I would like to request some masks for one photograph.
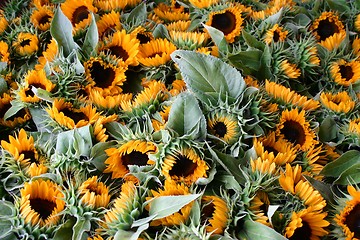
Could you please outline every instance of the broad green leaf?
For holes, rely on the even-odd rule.
[[[329,6],[332,9],[342,14],[349,16],[349,14],[351,11],[350,7],[348,5],[348,1],[344,0],[326,0],[326,2]]]
[[[47,112],[43,109],[42,108],[38,108],[30,107],[29,110],[32,117],[32,119],[36,126],[38,131],[41,132],[51,132],[51,129],[49,129],[48,124],[47,126],[46,119],[50,117],[49,116]]]
[[[110,122],[105,124],[105,128],[106,128],[108,133],[114,138],[117,140],[121,140],[123,139],[125,135],[130,134],[131,132],[127,127],[120,123],[116,122]]]
[[[4,200],[0,200],[0,219],[2,219],[7,218],[4,216],[12,216],[14,213],[14,209],[13,211],[14,205],[12,203]]]
[[[360,183],[360,173],[359,175],[360,167],[360,161],[359,162],[353,165],[349,168],[342,172],[340,176],[335,180],[335,184],[347,185],[351,184],[355,184]],[[359,155],[359,160],[360,160],[360,156]]]
[[[135,240],[139,239],[140,234],[145,230],[149,228],[149,224],[147,223],[143,225],[142,225],[138,228],[136,232],[123,230],[119,229],[116,233],[114,237],[114,240]]]
[[[172,53],[171,56],[174,61],[179,67],[181,73],[188,88],[192,90],[196,95],[204,101],[217,101],[219,96],[224,102],[228,98],[229,101],[233,101],[242,95],[246,85],[240,72],[230,65],[215,57],[191,51],[181,50],[177,50]]]
[[[341,155],[338,159],[327,164],[319,174],[331,177],[338,177],[343,174],[342,173],[356,165],[360,163],[360,152],[356,150],[350,150]]]
[[[87,34],[86,32],[84,43],[82,47],[82,51],[84,52],[86,56],[91,56],[92,53],[96,51],[96,48],[99,40],[98,29],[96,23],[95,17],[93,13],[91,13],[91,23],[88,29],[87,30]]]
[[[32,89],[31,89],[37,97],[43,100],[50,102],[54,101],[53,100],[51,97],[51,93],[41,88],[36,88],[33,86],[32,85]]]
[[[63,49],[64,56],[67,57],[73,50],[77,48],[77,44],[75,42],[73,38],[72,31],[72,26],[71,22],[63,13],[60,7],[58,7],[55,12],[53,19],[51,23],[50,30],[52,36],[56,41],[58,45],[58,47]]]
[[[7,62],[0,62],[0,72],[6,69],[7,65],[8,65]]]
[[[283,12],[283,11],[282,7],[278,12],[270,16],[263,21],[264,24],[271,24],[273,25],[277,23],[281,20]]]
[[[259,50],[250,50],[246,51],[243,51],[236,54],[228,57],[229,61],[236,67],[243,70],[247,70],[250,74],[252,72],[256,72],[259,70],[261,62],[260,62],[263,52]]]
[[[83,127],[74,129],[59,133],[57,138],[56,149],[56,153],[61,153],[66,155],[69,151],[78,155],[79,156],[90,156],[90,152],[92,147],[92,138],[90,130],[89,125]]]
[[[137,26],[141,25],[146,21],[147,17],[146,3],[144,2],[142,2],[134,8],[132,10],[126,18],[126,22],[130,25],[133,26]]]
[[[256,73],[256,77],[260,80],[270,79],[272,76],[272,72],[270,71],[271,67],[272,56],[271,54],[270,47],[267,45],[265,45],[264,51],[261,58],[261,66],[257,74]]]
[[[205,27],[213,41],[218,48],[221,53],[227,53],[228,51],[228,44],[224,36],[223,32],[213,27],[206,25],[203,24],[204,28]]]
[[[320,125],[319,130],[319,137],[322,142],[326,142],[336,144],[337,142],[337,144],[343,140],[343,135],[339,133],[338,125],[337,124],[333,117],[329,116],[325,118]]]
[[[317,180],[309,176],[303,175],[307,181],[309,181],[312,186],[318,191],[319,191],[322,196],[327,202],[332,204],[336,204],[333,191],[331,185],[327,183]]]
[[[104,171],[106,167],[105,163],[104,163],[108,156],[107,155],[105,151],[107,149],[117,144],[116,143],[115,141],[110,141],[108,142],[100,142],[94,145],[91,149],[90,155],[91,161],[91,162],[98,170],[102,172]]]
[[[6,82],[4,78],[0,76],[0,95],[1,95],[8,90],[8,87]]]
[[[152,215],[145,218],[142,218],[134,221],[131,226],[131,228],[139,227],[147,223],[148,223],[153,220],[156,216],[157,215]]]
[[[256,39],[255,37],[244,30],[242,30],[242,36],[249,47],[255,48],[260,50],[264,50],[266,44]]]
[[[205,118],[198,104],[197,100],[194,96],[189,93],[185,92],[179,95],[178,95],[176,99],[172,105],[171,108],[166,126],[167,129],[171,129],[177,132],[180,136],[189,135],[193,139],[205,139],[206,133],[206,123]]]
[[[80,240],[84,239],[84,233],[89,231],[91,228],[91,224],[90,220],[86,219],[77,219],[77,221],[75,225],[73,227],[73,234],[71,239],[74,240]]]
[[[261,223],[250,220],[245,220],[244,224],[242,225],[242,229],[240,230],[238,235],[239,239],[264,240],[286,240],[286,238],[277,232],[273,229]]]
[[[73,227],[75,223],[75,218],[70,218],[56,231],[54,236],[53,239],[54,240],[67,240],[72,239],[73,231]]]
[[[153,31],[153,34],[154,38],[162,38],[171,39],[168,31],[166,27],[162,24],[158,24]]]
[[[200,197],[202,195],[200,194],[191,194],[187,195],[165,196],[163,196],[157,197],[152,200],[151,199],[149,213],[150,216],[155,215],[157,216],[154,219],[154,220],[169,216],[170,215],[174,213],[179,211],[181,208]]]
[[[11,106],[6,112],[4,115],[4,120],[7,120],[13,116],[19,111],[24,108],[24,106],[22,102],[16,100],[12,100],[11,102]]]

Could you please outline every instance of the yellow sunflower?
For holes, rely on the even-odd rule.
[[[154,143],[143,140],[131,140],[116,148],[110,148],[105,151],[108,157],[105,161],[106,167],[104,173],[112,173],[112,179],[117,178],[123,178],[126,180],[137,181],[137,178],[131,175],[128,175],[129,171],[129,165],[143,166],[156,163],[154,161],[149,159],[149,155],[153,154],[157,151],[157,147]]]
[[[331,224],[324,218],[328,215],[326,212],[311,211],[310,209],[305,209],[297,213],[295,212],[292,213],[290,221],[286,227],[284,235],[290,240],[301,239],[320,240],[321,237],[327,235],[328,231],[324,229]]]
[[[45,31],[49,29],[50,28],[50,24],[54,15],[53,10],[52,8],[44,6],[44,7],[39,8],[33,12],[30,18],[31,23],[38,29],[42,31]]]
[[[242,13],[241,8],[237,5],[235,5],[220,11],[214,11],[210,13],[209,18],[206,24],[219,30],[224,33],[225,38],[229,43],[233,43],[234,42],[236,37],[240,35],[243,22],[243,19],[241,15]]]
[[[139,26],[133,30],[130,34],[134,35],[134,36],[139,42],[141,44],[147,43],[154,39],[154,37],[151,31],[147,30],[145,27]]]
[[[352,111],[354,109],[355,105],[355,101],[353,101],[346,91],[342,91],[335,94],[329,92],[329,93],[322,92],[320,96],[320,100],[323,106],[335,112],[340,113],[348,113]]]
[[[323,168],[329,161],[326,157],[326,152],[322,145],[314,145],[308,150],[302,154],[301,160],[304,164],[304,169],[303,174],[305,175],[309,175],[314,178],[320,180],[324,177],[323,176],[319,174]],[[328,154],[330,154],[330,151],[328,151]]]
[[[38,102],[41,100],[32,92],[32,87],[39,88],[47,91],[50,92],[54,89],[56,85],[51,82],[46,76],[46,72],[43,69],[38,71],[36,70],[30,70],[25,78],[25,80],[24,84],[19,90],[18,94],[20,97],[21,101],[26,102],[33,103]]]
[[[166,64],[167,62],[171,60],[170,54],[174,51],[176,50],[176,46],[170,42],[166,39],[163,39],[159,38],[150,41],[147,43],[139,45],[138,61],[143,65],[147,67],[158,67],[158,66]]]
[[[32,1],[32,5],[34,5],[37,9],[38,7],[38,9],[43,7],[46,6],[52,6],[51,0],[32,0],[31,3]]]
[[[107,123],[116,121],[118,117],[118,115],[114,114],[109,116],[103,117],[105,116],[100,116],[93,125],[93,133],[96,139],[96,141],[101,142],[106,142],[109,138],[109,136],[107,132],[106,133],[107,129],[103,126]]]
[[[251,199],[249,209],[254,215],[255,213],[254,219],[255,221],[263,224],[270,227],[271,225],[268,218],[267,213],[270,203],[269,197],[267,193],[262,191],[257,191],[255,196]]]
[[[337,215],[336,213],[334,220],[336,224],[340,227],[347,240],[354,239],[360,239],[360,234],[359,234],[357,221],[359,217],[360,211],[360,192],[355,189],[356,188],[348,184],[347,189],[347,190],[350,195],[348,201],[346,201],[345,205]]]
[[[360,118],[356,118],[358,119],[354,119],[349,121],[348,130],[349,132],[354,133],[360,135]]]
[[[297,66],[296,64],[291,63],[287,60],[282,60],[280,63],[280,69],[283,74],[287,77],[291,79],[296,79],[301,75],[301,71],[300,70]]]
[[[288,34],[288,31],[286,30],[284,30],[284,28],[279,26],[278,24],[275,24],[272,28],[267,31],[264,38],[265,43],[268,44],[272,43],[283,42],[285,41]]]
[[[159,112],[159,113],[161,117],[161,121],[160,121],[156,119],[152,119],[152,125],[154,129],[154,131],[160,131],[160,130],[165,128],[171,108],[171,106],[164,106],[162,111]]]
[[[167,24],[166,23],[166,27],[169,32],[172,31],[179,31],[183,32],[187,31],[191,24],[191,21],[186,21],[180,20],[178,21],[171,22]]]
[[[0,41],[0,61],[3,62],[9,63],[9,58],[10,54],[7,43],[3,41]]]
[[[198,155],[194,149],[185,147],[185,148],[174,150],[169,153],[165,155],[162,165],[162,169],[161,171],[165,178],[173,180],[177,182],[183,182],[188,185],[192,184],[192,183],[196,182],[199,178],[206,177],[206,172],[209,168],[206,162]]]
[[[95,0],[94,3],[95,6],[103,11],[107,12],[115,10],[119,10],[124,9],[127,5],[129,1],[130,0],[123,1],[125,0]]]
[[[110,200],[109,190],[107,186],[102,182],[98,182],[98,180],[97,176],[93,176],[81,184],[81,185],[78,189],[79,194],[81,198],[80,197],[80,201],[86,205],[96,209],[96,208],[103,207],[107,207],[108,204]]]
[[[169,216],[155,220],[153,220],[150,224],[150,226],[170,226],[179,225],[184,222],[189,218],[193,202],[190,202],[190,203],[181,208],[180,210],[174,213]],[[152,196],[154,197],[146,197],[147,202],[148,201],[154,198],[164,196],[179,196],[191,194],[187,186],[185,186],[182,182],[181,184],[177,184],[173,181],[165,180],[164,184],[163,189],[159,189],[158,191],[151,190]],[[146,206],[147,208],[151,207],[151,202],[148,202],[150,203]]]
[[[352,49],[354,54],[358,57],[360,57],[360,40],[358,36],[356,36],[353,41],[352,44]]]
[[[4,117],[5,113],[9,110],[11,106],[11,101],[14,99],[8,94],[4,93],[0,99],[0,117],[1,115],[0,121],[0,125],[3,126],[11,128],[21,125],[25,123],[32,118],[31,117],[29,110],[26,108],[24,108],[19,111],[14,115],[5,121]]]
[[[229,210],[225,201],[221,198],[217,196],[213,196],[207,195],[209,196],[203,196],[201,199],[202,208],[201,211],[202,215],[201,218],[203,222],[207,221],[208,225],[206,226],[206,230],[207,232],[211,232],[213,234],[223,234],[225,227],[226,229],[228,219],[229,211]]]
[[[110,37],[115,31],[119,31],[122,28],[120,20],[120,14],[119,12],[111,11],[112,12],[102,15],[101,17],[97,22],[97,23],[99,38],[104,40]]]
[[[97,12],[97,8],[93,6],[93,1],[91,0],[85,0],[81,1],[75,0],[66,0],[65,2],[61,3],[61,8],[64,14],[71,22],[74,28],[72,32],[76,32],[77,30],[85,28],[86,26],[90,24],[91,20],[91,16],[90,12],[95,13]]]
[[[15,52],[20,55],[23,56],[28,56],[33,54],[37,52],[39,47],[38,48],[39,42],[38,37],[34,34],[33,34],[26,32],[20,32],[17,37],[16,39],[17,40],[13,42],[12,47],[13,47]]]
[[[335,62],[331,65],[330,72],[332,77],[337,84],[348,87],[349,86],[356,83],[360,78],[360,62],[356,61],[347,61],[343,59],[341,59],[336,62]]]
[[[2,9],[0,9],[0,34],[1,34],[5,31],[9,24],[7,20],[4,15],[4,13]]]
[[[36,149],[34,144],[34,140],[32,136],[28,137],[25,130],[21,129],[17,137],[9,136],[9,142],[2,140],[1,145],[3,149],[10,153],[13,158],[18,162],[20,166],[24,171],[26,175],[32,177],[40,175],[47,172],[48,168],[44,165],[46,161],[45,157],[40,155]]]
[[[263,159],[260,157],[258,157],[258,158],[254,160],[252,158],[250,161],[251,170],[253,173],[258,172],[262,174],[268,174],[272,175],[276,173],[277,170],[276,165],[272,158]]]
[[[266,4],[267,8],[266,9],[258,10],[254,10],[250,8],[250,10],[246,10],[250,13],[251,18],[252,18],[255,20],[260,20],[264,19],[269,16],[273,15],[278,12],[279,12],[281,8],[286,8],[291,9],[292,7],[295,3],[291,0],[271,0]]]
[[[333,49],[339,46],[340,43],[345,39],[346,33],[343,23],[339,19],[337,15],[333,12],[323,12],[313,23],[310,29],[320,44],[326,48],[331,51]]]
[[[132,94],[122,94],[122,93],[114,95],[107,96],[103,96],[101,91],[93,90],[89,92],[89,101],[94,105],[100,110],[104,110],[105,109],[110,110],[119,109],[120,105],[121,102],[126,101],[130,101],[132,98]]]
[[[354,24],[354,26],[357,32],[360,32],[360,14],[357,14]]]
[[[172,22],[182,20],[188,20],[190,19],[190,15],[189,13],[184,11],[184,7],[182,6],[177,8],[177,7],[167,5],[164,3],[159,3],[153,10],[154,14],[159,18],[164,21],[168,22]]]
[[[61,217],[61,213],[65,207],[65,201],[63,200],[64,196],[60,190],[59,186],[49,180],[45,181],[40,179],[29,182],[25,182],[24,187],[20,190],[21,196],[20,205],[20,216],[24,219],[26,224],[30,224],[33,226],[39,225],[40,227],[56,225]]]
[[[58,47],[56,42],[55,39],[51,39],[50,43],[47,46],[46,50],[42,52],[42,57],[41,55],[38,59],[39,64],[35,65],[35,70],[39,70],[43,69],[47,62],[51,62],[55,59],[58,52]]]
[[[290,104],[298,106],[307,111],[317,110],[320,106],[320,102],[312,99],[309,99],[305,96],[303,96],[280,84],[278,84],[274,82],[269,82],[267,79],[265,82],[265,91],[270,95],[275,98],[279,99],[285,103],[290,103]]]
[[[215,114],[210,114],[207,118],[207,124],[208,132],[213,135],[219,138],[225,142],[230,145],[238,141],[239,136],[240,138],[241,129],[240,129],[238,121],[235,116],[225,113],[217,113]]]
[[[298,148],[302,150],[307,150],[313,145],[317,143],[315,133],[310,127],[310,123],[306,120],[305,116],[305,112],[303,109],[300,113],[298,109],[294,109],[290,110],[286,110],[282,112],[279,125],[277,123],[276,135],[280,137],[293,144],[294,144],[295,148]]]
[[[121,87],[126,79],[125,73],[126,69],[126,66],[122,64],[117,65],[117,66],[107,62],[99,57],[92,57],[84,63],[86,79],[90,83],[86,86],[86,90],[88,93],[94,90],[100,91],[103,96],[109,95],[113,95],[118,94],[122,92],[122,88]]]
[[[139,41],[131,34],[127,34],[125,30],[121,30],[123,31],[118,31],[114,33],[113,34],[111,40],[105,44],[105,45],[100,48],[100,51],[108,52],[110,55],[115,57],[116,59],[121,60],[127,65],[131,65],[134,66],[138,65],[137,57],[139,45]]]
[[[220,1],[218,0],[189,0],[189,3],[193,6],[197,8],[208,8],[212,6],[213,5],[217,4]]]
[[[93,108],[90,104],[83,107],[77,108],[73,107],[72,103],[64,101],[66,99],[55,99],[51,107],[46,109],[47,112],[50,116],[53,119],[60,125],[69,129],[79,128],[80,127],[95,123],[100,116],[100,114],[96,112],[96,108]]]
[[[179,49],[194,50],[198,48],[202,47],[207,44],[209,37],[208,33],[195,32],[177,31],[173,30],[171,31],[170,32],[170,36],[171,40]]]

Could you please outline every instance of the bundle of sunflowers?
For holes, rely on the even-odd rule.
[[[360,89],[360,0],[242,0],[153,0],[10,0],[1,4],[0,21],[0,239],[53,239],[57,240],[142,239],[249,239],[253,240],[274,239],[360,239],[360,115],[359,111]]]

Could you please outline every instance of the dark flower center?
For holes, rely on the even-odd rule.
[[[350,66],[346,66],[342,65],[338,68],[340,68],[340,73],[342,78],[344,78],[348,81],[349,80],[353,77],[354,73],[353,74],[352,67]]]
[[[147,35],[142,33],[138,33],[136,37],[140,42],[140,44],[143,44],[148,42],[152,39]]]
[[[34,163],[38,164],[39,162],[35,157],[35,152],[33,151],[23,151],[22,154],[24,154],[24,159],[28,159],[30,164],[33,163]]]
[[[111,86],[115,78],[115,70],[109,67],[104,67],[98,62],[94,62],[91,67],[90,70],[91,77],[94,81],[95,82],[97,87],[104,88]]]
[[[222,138],[226,135],[227,131],[227,129],[226,125],[222,122],[216,122],[216,123],[213,128],[215,132],[215,133],[218,137]]]
[[[41,17],[39,21],[38,20],[39,24],[39,25],[43,25],[50,22],[51,16],[47,15],[46,15],[42,17]]]
[[[317,33],[320,37],[321,42],[322,41],[331,36],[334,34],[339,32],[339,28],[338,27],[335,23],[335,22],[330,21],[327,19],[320,21],[318,26]]]
[[[23,47],[28,46],[26,45],[30,45],[31,40],[29,39],[24,39],[26,40],[22,40],[20,43],[20,46]]]
[[[267,151],[270,152],[268,153],[273,152],[274,156],[276,156],[279,152],[274,148],[270,146],[264,146],[264,151]]]
[[[211,25],[212,27],[216,28],[224,33],[224,35],[230,34],[235,28],[236,26],[236,17],[233,13],[226,11],[225,13],[219,14],[215,14],[213,17]]]
[[[82,112],[76,112],[70,109],[66,108],[64,109],[62,109],[61,112],[63,112],[64,115],[72,119],[73,119],[73,120],[75,124],[82,120],[87,120],[85,121],[89,120],[87,116]]]
[[[125,50],[120,46],[113,46],[109,48],[110,54],[114,55],[119,58],[122,58],[123,61],[126,61],[129,57],[129,56],[126,50]]]
[[[360,205],[356,205],[350,212],[346,218],[345,223],[348,227],[350,230],[350,231],[354,233],[354,238],[360,238]]]
[[[113,25],[109,26],[105,29],[101,35],[102,38],[108,37],[114,33],[114,30],[116,26],[114,23]]]
[[[55,209],[56,205],[55,203],[48,200],[37,198],[33,198],[35,199],[30,199],[30,205],[33,210],[38,213],[43,220],[45,220],[50,216],[54,209]]]
[[[294,234],[288,239],[291,240],[309,240],[311,236],[311,229],[308,223],[303,221],[302,223],[303,225],[302,227],[298,228],[294,231]]]
[[[78,7],[74,12],[72,17],[72,21],[73,25],[77,24],[84,20],[85,19],[87,19],[89,14],[88,8],[85,6],[80,6],[82,7]]]
[[[123,155],[121,159],[124,166],[128,169],[128,165],[132,165],[143,166],[147,165],[148,159],[148,155],[145,153],[140,152],[135,150],[128,154]]]
[[[213,214],[215,210],[215,207],[213,203],[211,202],[212,203],[207,203],[202,209],[201,214],[202,212],[201,219],[201,223],[204,224],[207,219],[212,218]]]
[[[195,169],[197,168],[197,164],[195,163],[187,157],[182,155],[178,155],[175,157],[176,161],[172,168],[169,172],[170,176],[181,176],[186,177],[194,173]]]
[[[273,40],[274,42],[278,42],[280,38],[280,35],[278,31],[276,29],[273,34]]]
[[[97,195],[101,195],[102,193],[100,189],[98,188],[96,184],[92,184],[88,186],[87,189],[91,192],[95,193]]]
[[[302,126],[302,125],[297,122],[292,120],[289,120],[284,123],[284,127],[281,129],[281,133],[284,135],[287,140],[295,144],[295,145],[298,144],[303,145],[305,141],[305,132]]]

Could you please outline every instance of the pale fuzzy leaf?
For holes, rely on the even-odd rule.
[[[329,163],[324,167],[320,173],[322,175],[333,177],[338,177],[345,171],[355,165],[360,163],[360,152],[356,150],[351,150],[349,151],[348,151],[342,155],[337,159]]]
[[[121,229],[117,231],[114,237],[114,240],[135,240],[139,239],[140,234],[145,230],[149,228],[149,224],[147,223],[143,225],[142,225],[138,228],[136,232],[131,231],[121,230]]]
[[[106,167],[105,163],[104,163],[108,156],[107,155],[105,151],[107,149],[117,144],[116,143],[115,141],[110,141],[108,142],[100,142],[94,145],[91,149],[90,156],[92,165],[93,164],[100,172],[104,171]]]
[[[12,100],[11,102],[11,106],[6,112],[4,115],[4,120],[6,120],[13,116],[19,111],[24,108],[24,107],[23,103],[15,100]]]
[[[97,27],[95,18],[93,13],[91,13],[91,23],[87,31],[82,49],[84,53],[88,56],[91,56],[92,53],[96,51],[96,48],[99,40],[98,29]]]
[[[261,223],[250,220],[245,220],[245,221],[242,227],[241,231],[239,231],[238,237],[240,237],[240,239],[263,240],[286,240],[286,238],[280,234],[278,233],[273,229]]]
[[[223,33],[223,32],[213,27],[206,25],[203,24],[203,25],[206,29],[210,35],[213,41],[218,48],[220,52],[222,52],[226,53],[228,50],[228,45]]]
[[[150,207],[149,214],[150,216],[154,215],[156,216],[154,220],[169,216],[170,215],[176,212],[177,212],[183,207],[196,199],[202,195],[200,194],[189,194],[189,195],[167,196],[162,196],[154,198],[150,203]]]

